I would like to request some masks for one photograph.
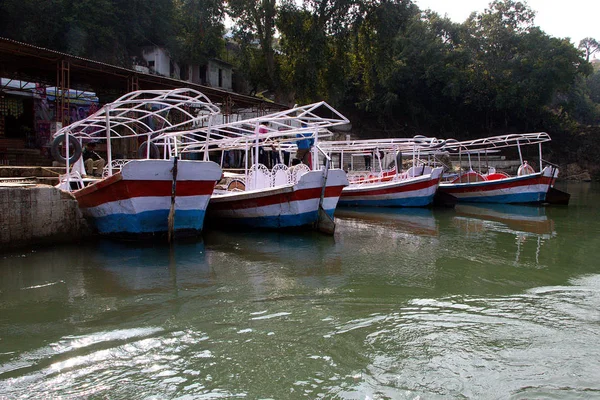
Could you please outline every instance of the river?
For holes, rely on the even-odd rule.
[[[560,188],[573,194],[569,207],[469,206],[438,210],[349,209],[336,211],[337,229],[334,238],[314,233],[206,231],[203,241],[166,246],[94,240],[84,244],[31,249],[0,256],[0,399],[41,398],[204,399],[227,398],[274,399],[600,398],[600,261],[600,187],[592,184],[564,184]]]

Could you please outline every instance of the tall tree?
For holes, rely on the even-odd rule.
[[[264,74],[262,80],[270,90],[277,88],[277,81],[275,73],[275,63],[273,38],[275,33],[275,20],[277,13],[276,0],[228,0],[228,12],[235,24],[234,30],[236,35],[241,42],[247,56],[257,55],[251,48],[256,40],[262,52],[258,55],[262,58],[262,63],[253,63],[247,65],[252,65],[255,71],[260,70],[260,65],[262,64]],[[259,82],[254,82],[255,87]]]
[[[586,37],[579,42],[579,44],[578,48],[584,51],[585,51],[585,58],[589,63],[590,57],[591,55],[600,50],[600,45],[597,40],[594,39],[590,37]]]

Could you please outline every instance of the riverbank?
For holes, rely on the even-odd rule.
[[[74,196],[49,185],[30,183],[23,180],[10,182],[0,183],[0,252],[13,250],[20,247],[41,244],[52,244],[64,242],[75,242],[91,235],[91,230],[82,215]]]

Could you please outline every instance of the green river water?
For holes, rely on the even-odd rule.
[[[171,250],[163,245],[126,244],[96,239],[84,245],[31,249],[0,256],[0,399],[78,398],[107,399],[413,399],[600,398],[600,185],[572,184],[559,187],[573,194],[569,207],[459,206],[453,210],[411,210],[359,209],[337,210],[337,231],[333,238],[309,232],[297,233],[206,231],[203,242],[179,243]]]

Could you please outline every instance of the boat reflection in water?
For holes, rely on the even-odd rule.
[[[180,240],[172,247],[163,244],[151,243],[147,244],[120,242],[109,240],[103,240],[98,243],[97,250],[93,252],[92,260],[98,267],[95,273],[95,279],[103,276],[114,290],[121,290],[125,292],[135,292],[144,293],[168,291],[175,289],[186,289],[214,285],[214,275],[207,260],[204,242],[196,240],[184,241]]]
[[[337,208],[335,214],[336,218],[351,220],[355,223],[362,221],[368,223],[376,223],[380,226],[389,228],[392,227],[397,231],[420,236],[438,236],[439,232],[438,225],[431,209],[423,208],[393,208],[371,207],[361,207],[359,208]]]
[[[342,269],[340,256],[342,249],[333,237],[320,234],[309,230],[305,231],[279,231],[242,229],[238,230],[227,230],[209,229],[204,236],[204,241],[209,250],[207,256],[212,267],[231,265],[239,268],[240,272],[245,271],[250,274],[261,274],[267,270],[276,275],[288,274],[292,276],[329,275],[339,275]],[[258,271],[252,269],[261,269],[262,273]]]
[[[345,251],[344,264],[345,273],[349,272],[353,277],[353,281],[366,281],[377,282],[375,285],[380,294],[388,293],[387,301],[393,302],[396,296],[407,291],[422,292],[436,287],[440,252],[441,236],[438,229],[438,223],[431,210],[422,208],[362,208],[352,208],[336,209],[337,239],[341,242]],[[352,295],[368,297],[368,294],[357,291]],[[402,287],[403,291],[398,291],[398,285]]]
[[[517,248],[516,258],[515,262],[520,262],[522,247],[532,239],[536,242],[535,253],[535,261],[539,264],[539,256],[542,244],[547,240],[556,236],[554,221],[547,217],[545,207],[528,206],[524,205],[498,204],[457,204],[455,210],[454,225],[464,232],[475,237],[485,232],[507,233],[515,236]]]

